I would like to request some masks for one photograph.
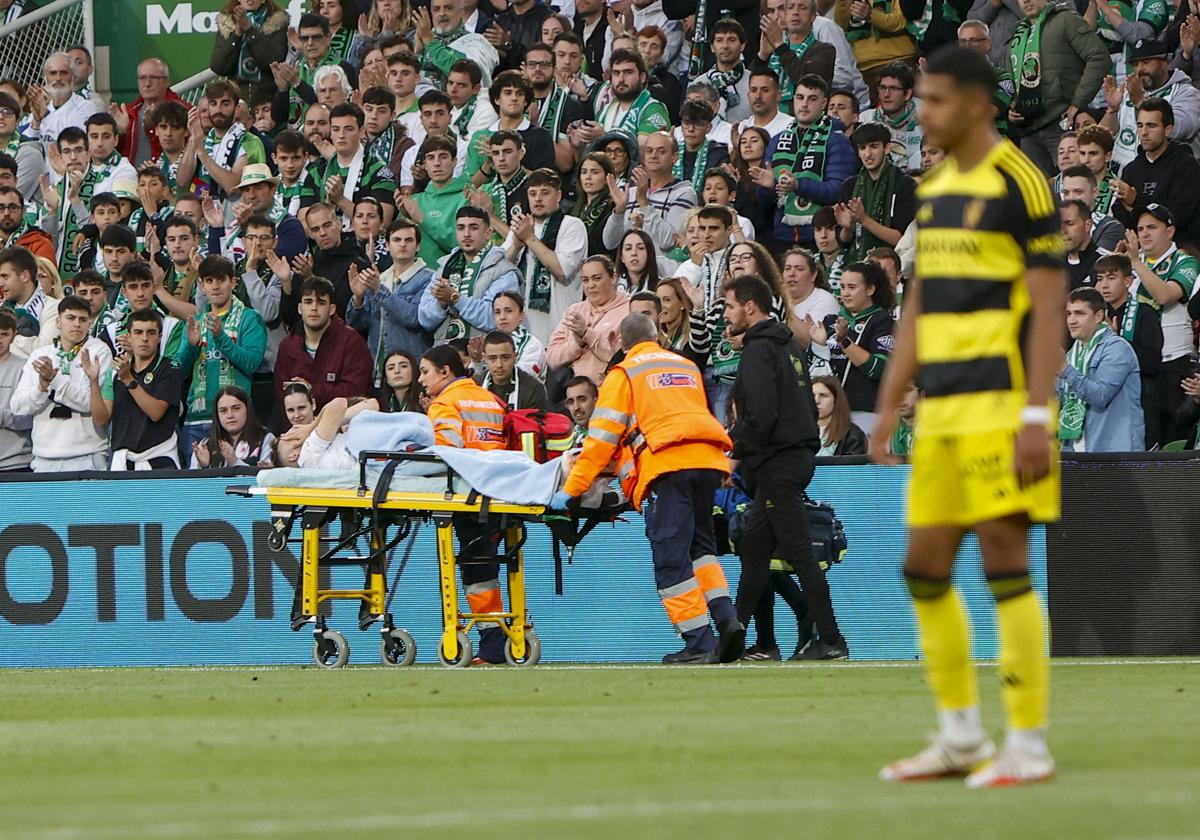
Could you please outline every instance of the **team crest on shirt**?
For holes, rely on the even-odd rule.
[[[920,206],[916,215],[916,220],[919,225],[929,224],[933,218],[933,206],[931,202],[923,202]]]
[[[666,388],[681,387],[696,388],[696,380],[692,375],[680,373],[664,373],[650,377],[648,384],[652,391]]]
[[[986,207],[986,203],[981,199],[973,199],[965,205],[963,212],[963,228],[970,230],[977,228],[983,217]]]

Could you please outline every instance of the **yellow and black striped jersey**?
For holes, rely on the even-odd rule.
[[[1001,140],[973,170],[961,173],[951,157],[928,176],[918,191],[916,272],[921,284],[921,312],[917,322],[917,356],[921,367],[918,383],[925,395],[920,406],[920,433],[950,435],[1019,427],[1019,412],[1026,399],[1022,336],[1031,303],[1024,275],[1028,267],[1064,267],[1065,257],[1056,202],[1041,171],[1010,142]]]

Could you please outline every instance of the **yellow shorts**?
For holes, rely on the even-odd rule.
[[[911,459],[912,467],[908,499],[908,520],[911,527],[957,526],[967,528],[976,524],[1024,512],[1035,522],[1050,522],[1058,519],[1060,512],[1060,470],[1058,450],[1051,441],[1051,471],[1046,477],[1024,488],[1020,487],[1014,469],[1015,432],[1003,431],[947,436],[925,436],[917,432]]]

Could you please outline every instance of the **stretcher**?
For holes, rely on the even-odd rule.
[[[557,542],[567,545],[568,562],[575,546],[598,522],[613,519],[628,506],[620,505],[584,512],[584,525],[578,529],[579,513],[548,516],[544,506],[516,504],[484,496],[467,486],[452,469],[433,454],[367,451],[360,453],[356,487],[228,486],[225,493],[246,497],[265,496],[271,507],[270,547],[277,551],[294,544],[300,547],[300,568],[291,628],[313,627],[313,660],[322,668],[342,668],[350,658],[346,636],[328,626],[320,605],[341,599],[360,602],[359,629],[365,630],[378,622],[381,634],[380,655],[384,664],[401,667],[413,664],[418,650],[411,634],[396,626],[389,608],[422,523],[435,526],[443,629],[437,649],[438,660],[446,667],[469,667],[474,655],[468,632],[478,625],[496,625],[505,635],[504,657],[510,666],[534,666],[540,659],[541,647],[527,610],[523,551],[529,523],[547,521],[555,535],[556,589],[561,595],[562,572]],[[508,606],[498,612],[479,613],[460,610],[456,565],[496,562],[507,570]],[[363,566],[366,580],[362,589],[321,588],[321,570],[339,566]],[[431,461],[445,467],[444,477],[409,480],[394,476],[400,464]],[[455,550],[454,522],[469,517],[485,524],[484,535]],[[389,588],[386,581],[390,561],[399,544],[407,539],[408,544]],[[368,484],[368,465],[385,464],[373,488]],[[332,536],[328,527],[340,519],[342,533]],[[356,553],[365,538],[366,554]],[[298,521],[301,536],[291,535]]]

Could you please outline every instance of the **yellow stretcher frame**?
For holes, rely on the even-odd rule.
[[[360,457],[360,486],[356,489],[272,487],[265,488],[229,487],[226,491],[239,496],[265,496],[272,507],[273,547],[283,548],[294,520],[301,521],[301,552],[298,588],[301,619],[292,628],[314,623],[314,658],[321,667],[342,667],[348,658],[348,645],[339,632],[327,630],[318,609],[325,601],[352,600],[366,603],[371,619],[362,629],[377,620],[384,622],[383,661],[390,662],[386,651],[389,633],[401,633],[412,652],[405,665],[415,659],[415,646],[407,632],[394,630],[385,608],[387,588],[382,556],[387,543],[387,528],[395,519],[431,521],[435,524],[443,627],[437,655],[444,666],[465,667],[471,664],[471,644],[467,635],[475,625],[493,624],[507,636],[506,658],[512,665],[534,665],[540,657],[540,642],[532,629],[527,612],[523,551],[525,522],[542,518],[546,511],[542,505],[521,505],[492,499],[472,491],[466,494],[453,492],[454,473],[448,469],[445,492],[388,491],[385,496],[367,491],[366,464],[371,461],[437,460],[432,456],[407,453],[363,452]],[[485,614],[459,610],[458,576],[454,571],[459,562],[454,547],[453,517],[462,514],[501,517],[506,553],[495,561],[507,567],[509,609]],[[321,589],[319,583],[322,554],[321,528],[342,511],[371,511],[370,556],[343,560],[326,557],[327,565],[349,565],[361,561],[368,568],[364,589]],[[329,665],[317,654],[323,637],[342,649]]]

